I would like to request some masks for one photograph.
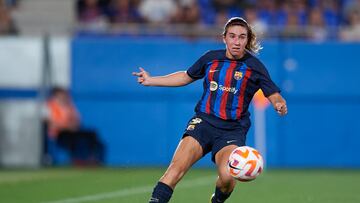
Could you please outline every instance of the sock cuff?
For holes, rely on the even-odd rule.
[[[214,199],[212,200],[218,203],[222,203],[227,199],[229,198],[232,192],[232,191],[228,193],[225,193],[220,190],[220,188],[216,187],[215,190]]]
[[[154,189],[151,197],[149,201],[149,203],[168,203],[172,195],[173,191],[173,189],[169,186],[166,184],[159,181],[156,185]]]
[[[215,192],[222,195],[226,196],[230,196],[232,192],[232,191],[228,193],[225,193],[220,190],[220,188],[216,187]]]
[[[164,183],[159,181],[157,184],[159,188],[164,189],[162,190],[170,193],[173,193],[173,189],[171,187]]]

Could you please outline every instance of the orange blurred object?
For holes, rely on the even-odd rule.
[[[261,89],[257,91],[254,96],[253,100],[255,107],[255,108],[260,109],[264,109],[268,107],[270,103],[266,97],[264,95]]]

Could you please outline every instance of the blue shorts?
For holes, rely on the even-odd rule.
[[[222,128],[217,126],[216,124],[205,117],[198,114],[191,118],[184,133],[183,137],[190,136],[196,139],[200,144],[203,150],[203,156],[204,156],[211,151],[212,153],[212,160],[215,164],[215,157],[216,153],[226,146],[231,145],[244,146],[246,141],[246,135],[250,126],[250,122],[245,125],[238,125],[237,127],[229,128]],[[225,120],[221,122],[226,122]]]

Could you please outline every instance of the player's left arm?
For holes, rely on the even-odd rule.
[[[288,111],[285,99],[279,94],[281,93],[276,92],[267,97],[269,101],[270,101],[274,108],[277,112],[279,115],[283,116],[287,114],[288,112]]]

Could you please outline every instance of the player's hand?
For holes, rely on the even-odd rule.
[[[275,109],[278,114],[282,116],[286,115],[288,113],[287,106],[285,102],[278,102],[276,103],[275,104]]]
[[[140,72],[133,72],[132,75],[139,77],[137,78],[137,82],[145,86],[149,86],[150,84],[149,80],[150,80],[151,77],[150,77],[149,73],[144,70],[144,69],[140,67],[139,70],[140,68]]]

